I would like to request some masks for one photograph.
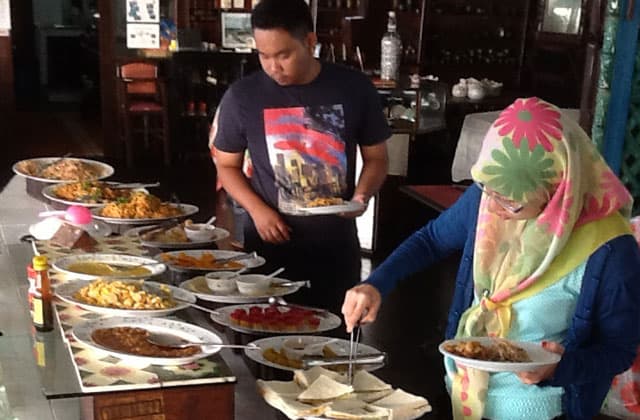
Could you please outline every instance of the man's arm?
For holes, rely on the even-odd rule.
[[[254,222],[257,230],[261,237],[266,242],[277,243],[288,241],[290,229],[283,220],[279,213],[266,204],[262,198],[254,191],[249,182],[242,172],[242,166],[244,157],[244,153],[232,153],[224,152],[218,149],[216,152],[216,164],[218,176],[224,188],[249,214]]]
[[[377,144],[368,146],[360,146],[361,154],[363,161],[363,166],[352,200],[360,202],[366,205],[371,197],[376,194],[381,187],[386,177],[388,169],[388,158],[387,153],[386,140]],[[365,212],[363,211],[355,213],[350,213],[349,216],[356,217]]]

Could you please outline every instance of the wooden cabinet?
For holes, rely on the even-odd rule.
[[[509,88],[519,87],[524,54],[526,33],[529,11],[529,0],[502,1],[494,0],[429,0],[425,15],[423,41],[424,45],[422,66],[426,72],[440,76],[446,82],[454,82],[463,77],[488,78],[502,82]]]

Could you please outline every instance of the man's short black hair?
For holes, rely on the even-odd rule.
[[[259,29],[265,30],[276,29],[282,29],[288,32],[292,36],[303,41],[309,33],[313,31],[313,22],[309,7],[304,0],[260,0],[253,10],[251,17],[252,30]]]

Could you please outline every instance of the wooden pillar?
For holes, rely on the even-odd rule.
[[[8,31],[5,33],[0,32],[0,112],[5,112],[14,111],[15,107],[14,80],[12,45],[10,32]]]

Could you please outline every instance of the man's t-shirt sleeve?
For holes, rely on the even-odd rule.
[[[367,78],[362,84],[364,85],[363,106],[362,120],[357,133],[358,143],[365,146],[374,145],[388,139],[391,135],[391,131],[383,112],[381,98],[378,92],[370,81]]]
[[[239,106],[237,96],[234,89],[230,88],[225,93],[219,106],[219,113],[217,133],[214,142],[216,148],[224,152],[233,153],[243,152],[247,146],[246,134],[240,119],[241,111],[241,107]]]

